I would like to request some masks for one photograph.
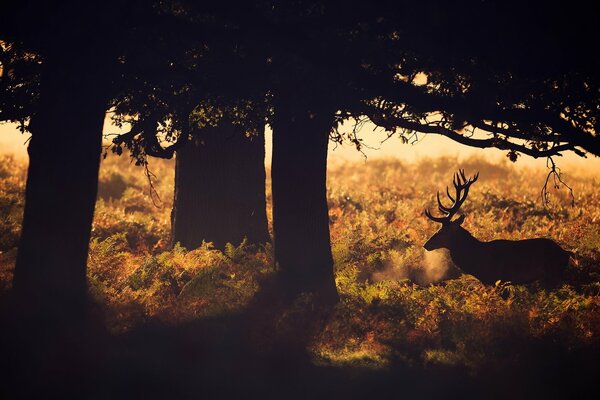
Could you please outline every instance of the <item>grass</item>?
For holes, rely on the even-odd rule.
[[[568,353],[599,345],[600,323],[600,195],[598,178],[591,174],[565,175],[564,179],[574,190],[575,206],[571,207],[567,189],[551,189],[549,206],[542,205],[540,194],[546,171],[522,169],[507,163],[493,164],[477,157],[460,162],[453,158],[437,158],[409,164],[394,160],[370,160],[364,163],[339,163],[331,166],[328,177],[328,196],[334,266],[341,302],[319,322],[305,342],[314,364],[328,366],[354,366],[382,371],[397,363],[410,366],[447,365],[476,373],[490,367],[516,365],[532,341],[551,342]],[[233,244],[223,253],[207,243],[192,252],[179,247],[168,249],[169,219],[172,198],[173,162],[151,160],[157,197],[151,194],[143,169],[130,165],[128,158],[110,155],[102,164],[98,200],[90,246],[88,275],[90,295],[104,310],[106,327],[117,336],[148,323],[174,325],[235,312],[247,306],[274,270],[271,246],[256,250],[243,244]],[[553,291],[502,282],[486,287],[470,275],[461,275],[442,252],[426,253],[421,246],[438,227],[423,216],[423,209],[434,205],[435,191],[444,189],[459,166],[469,174],[480,171],[480,180],[473,186],[462,211],[466,214],[465,227],[481,240],[550,237],[576,254],[577,264],[571,267],[565,285]],[[0,162],[0,277],[0,290],[9,291],[23,205],[25,166],[6,156]],[[285,335],[311,316],[311,300],[308,295],[280,313],[275,334]]]

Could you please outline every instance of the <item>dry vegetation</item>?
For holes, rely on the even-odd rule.
[[[410,365],[445,364],[476,370],[489,363],[491,353],[496,364],[513,363],[520,351],[504,352],[506,342],[522,350],[535,340],[548,340],[571,352],[599,343],[600,325],[600,193],[596,176],[581,174],[563,176],[575,191],[575,207],[571,207],[567,189],[551,192],[551,204],[545,208],[539,199],[546,172],[518,169],[508,164],[491,164],[481,159],[469,159],[459,164],[468,173],[480,170],[480,179],[473,187],[463,211],[467,216],[464,226],[480,239],[550,237],[576,253],[578,266],[571,266],[565,285],[551,293],[533,285],[529,287],[502,282],[490,288],[452,268],[443,253],[426,254],[421,246],[437,227],[423,216],[423,208],[433,205],[436,190],[443,189],[458,166],[457,159],[439,158],[408,165],[391,159],[333,165],[329,174],[329,199],[332,243],[337,283],[342,300],[311,337],[309,347],[316,363],[328,365],[354,365],[381,368],[398,361]],[[89,257],[90,294],[102,307],[109,330],[118,335],[150,321],[173,324],[242,310],[258,291],[261,283],[273,273],[272,247],[254,249],[244,244],[229,247],[223,253],[208,245],[190,252],[179,247],[167,249],[174,164],[152,160],[150,168],[157,177],[154,183],[161,200],[155,207],[143,169],[130,164],[126,157],[109,156],[102,164],[98,202]],[[25,166],[6,156],[0,160],[0,260],[0,290],[9,291],[22,211]],[[310,314],[310,298],[302,298],[283,312],[278,328],[283,335]]]

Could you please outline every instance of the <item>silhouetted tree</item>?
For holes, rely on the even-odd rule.
[[[43,2],[22,2],[15,7],[11,18],[19,19],[27,14],[28,27],[17,27],[4,33],[14,42],[21,43],[41,58],[39,89],[39,98],[29,126],[32,136],[28,149],[30,160],[27,179],[23,224],[14,279],[14,290],[22,303],[32,307],[30,311],[43,312],[49,320],[58,317],[60,321],[83,318],[86,293],[86,265],[88,244],[96,196],[97,177],[101,148],[101,133],[108,96],[109,79],[107,69],[111,62],[110,47],[105,46],[101,32],[105,26],[106,13],[90,5],[82,5],[76,2],[66,2],[51,7]]]
[[[216,248],[223,249],[226,243],[240,244],[245,237],[250,244],[264,244],[270,241],[267,222],[265,191],[265,170],[264,166],[265,150],[264,133],[261,131],[248,138],[241,127],[223,121],[217,128],[205,128],[197,136],[198,144],[192,141],[176,152],[175,190],[172,214],[172,243],[179,243],[188,249],[197,248],[203,241],[212,242]]]
[[[96,197],[103,122],[108,103],[114,90],[113,83],[128,30],[136,27],[140,21],[151,23],[146,17],[152,13],[148,6],[134,0],[125,2],[81,3],[69,0],[58,4],[36,1],[9,2],[4,9],[0,36],[21,53],[16,58],[34,65],[33,72],[17,63],[10,64],[14,69],[2,77],[2,99],[10,98],[13,106],[2,118],[21,122],[32,134],[28,149],[30,159],[27,179],[23,223],[14,278],[14,291],[24,313],[32,312],[34,318],[42,318],[55,327],[81,321],[85,315],[87,286],[86,277],[87,252]],[[21,78],[26,85],[15,85],[13,75]]]
[[[170,158],[177,153],[174,203],[172,214],[172,243],[180,242],[189,249],[197,247],[203,240],[210,241],[222,249],[227,242],[239,244],[245,236],[251,244],[267,243],[269,238],[266,214],[264,156],[264,101],[265,91],[248,60],[256,56],[245,53],[234,26],[230,26],[227,14],[217,15],[211,5],[198,4],[194,14],[172,2],[163,2],[160,7],[161,13],[174,17],[179,23],[160,33],[160,39],[150,46],[129,49],[125,57],[124,72],[120,80],[122,90],[112,103],[118,122],[128,122],[133,126],[129,133],[114,138],[113,151],[121,152],[122,146],[128,147],[138,164],[147,164],[146,156]]]
[[[329,133],[334,122],[335,104],[330,97],[322,93],[316,82],[307,82],[300,78],[289,82],[274,93],[272,180],[273,210],[273,222],[275,257],[288,298],[292,299],[301,292],[309,291],[317,294],[326,302],[337,302],[337,293],[333,273],[333,264],[329,233],[329,222],[326,189],[327,156]],[[303,78],[308,78],[299,71],[295,71]]]

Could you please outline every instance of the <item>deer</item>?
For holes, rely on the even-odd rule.
[[[453,219],[466,199],[472,184],[476,182],[479,176],[479,171],[467,180],[463,168],[453,174],[454,196],[450,194],[450,189],[446,186],[446,193],[452,203],[450,206],[445,206],[440,199],[439,190],[437,194],[438,209],[443,216],[435,216],[426,208],[425,215],[431,220],[441,224],[441,228],[423,245],[427,251],[443,248],[448,249],[452,260],[457,267],[465,273],[472,275],[486,285],[491,285],[499,281],[508,281],[514,284],[527,284],[539,280],[545,288],[555,288],[562,280],[563,274],[568,265],[573,253],[563,249],[553,240],[545,238],[537,238],[522,240],[504,240],[480,241],[460,225],[465,221],[465,216],[461,215]]]

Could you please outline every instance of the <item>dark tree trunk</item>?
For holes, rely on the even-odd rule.
[[[14,288],[17,300],[29,311],[54,323],[81,321],[85,315],[86,299],[86,265],[91,228],[96,198],[103,122],[106,108],[105,84],[102,83],[100,73],[93,70],[98,64],[82,60],[68,53],[59,58],[48,57],[42,79],[39,110],[31,119],[32,137],[28,149],[30,159],[26,187],[24,215],[14,278]]]
[[[216,248],[223,249],[228,242],[238,246],[246,236],[250,244],[264,244],[270,240],[266,214],[264,158],[265,154],[264,132],[250,138],[246,137],[242,128],[224,122],[219,128],[208,128],[199,133],[203,144],[189,143],[177,152],[176,163],[174,203],[172,213],[172,240],[188,249],[195,249],[204,241],[213,242]]]
[[[319,102],[323,99],[312,97],[302,99],[295,94],[287,96],[279,95],[276,99],[273,126],[272,189],[275,257],[288,298],[292,298],[302,292],[314,292],[326,302],[336,302],[338,298],[333,272],[333,265],[330,244],[328,208],[326,194],[326,178],[327,156],[329,133],[333,123],[334,109]]]

